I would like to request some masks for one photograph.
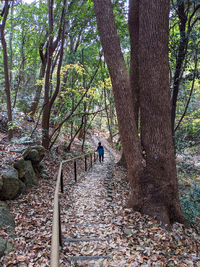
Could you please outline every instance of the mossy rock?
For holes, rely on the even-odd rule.
[[[2,183],[3,183],[1,187],[0,194],[0,199],[3,200],[8,200],[15,199],[17,196],[19,188],[19,183],[18,174],[17,170],[12,167],[8,167],[7,169],[2,172]]]
[[[4,227],[4,228],[8,227],[9,230],[14,230],[15,228],[15,221],[13,216],[10,212],[8,208],[6,206],[4,202],[0,201],[0,227]]]

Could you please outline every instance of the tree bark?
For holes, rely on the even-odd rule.
[[[9,10],[9,6],[8,1],[5,1],[4,12],[3,17],[3,21],[2,25],[0,25],[0,36],[3,49],[3,55],[4,67],[5,85],[6,96],[7,108],[8,122],[12,122],[12,112],[11,103],[10,90],[9,75],[8,64],[7,47],[5,39],[4,31],[7,18]],[[8,138],[9,142],[12,138],[13,136],[13,130],[11,129],[9,130],[8,131]]]
[[[65,16],[68,5],[68,0],[64,0],[64,4],[61,17],[61,22],[60,26],[57,40],[53,43],[53,8],[54,2],[53,0],[49,0],[49,45],[47,53],[47,68],[45,80],[45,86],[44,103],[47,103],[44,108],[43,112],[42,125],[42,144],[47,150],[49,147],[49,125],[50,115],[51,109],[58,94],[60,87],[60,73],[62,64],[63,56],[63,52],[65,36],[65,27],[66,25]],[[51,98],[50,100],[49,92],[50,80],[52,62],[52,58],[53,52],[54,52],[60,38],[61,36],[61,41],[60,56],[57,71],[57,81],[55,90]],[[61,31],[62,33],[62,38],[61,35]]]
[[[108,140],[111,142],[111,146],[113,143],[112,128],[111,120],[109,114],[107,104],[106,102],[107,98],[106,86],[104,76],[102,69],[101,67],[101,69],[102,79],[104,84],[103,91],[104,98],[104,102],[106,114],[107,122],[109,132],[109,136]]]
[[[122,150],[122,154],[120,159],[117,163],[118,166],[124,166],[122,167],[127,168],[127,165],[124,153]]]
[[[135,206],[139,205],[137,199],[141,199],[138,194],[139,192],[134,189],[135,185],[139,184],[139,180],[142,170],[142,164],[141,147],[137,129],[135,116],[132,98],[132,94],[130,84],[129,77],[121,50],[119,38],[117,32],[112,9],[112,5],[110,0],[93,0],[94,4],[98,27],[106,61],[109,71],[111,78],[113,89],[118,121],[119,125],[119,130],[125,155],[128,168],[128,175],[132,188],[135,192]]]
[[[31,116],[32,120],[36,112],[39,102],[42,89],[42,85],[40,84],[41,85],[37,85],[36,91],[35,93],[34,100],[32,102],[31,106],[29,110],[30,118]],[[46,67],[46,60],[44,60],[41,65],[40,70],[39,76],[39,80],[42,80],[44,78]]]
[[[156,1],[140,0],[140,10],[139,23],[140,27],[139,42],[139,77],[141,104],[140,102],[141,112],[141,139],[143,147],[146,153],[146,166],[141,177],[139,190],[142,201],[141,212],[146,213],[152,216],[155,216],[165,224],[170,225],[171,222],[178,221],[187,224],[187,223],[181,211],[180,203],[178,195],[178,184],[177,180],[175,158],[173,146],[171,129],[170,98],[168,66],[169,58],[168,60],[169,22],[169,6],[170,4],[168,0],[154,0]]]
[[[128,19],[129,27],[130,40],[131,48],[130,72],[130,83],[133,96],[133,102],[135,114],[136,122],[137,127],[138,127],[139,117],[140,97],[139,78],[139,67],[138,63],[139,51],[139,0],[129,0],[129,15]]]
[[[11,6],[11,27],[9,39],[10,47],[10,67],[9,72],[10,70],[10,86],[11,88],[12,80],[12,73],[13,57],[13,49],[12,45],[13,35],[13,27],[14,29],[13,20],[13,15],[14,5],[14,1],[12,1]]]
[[[146,167],[142,166],[142,156],[140,142],[137,129],[131,89],[128,75],[123,57],[121,51],[119,39],[117,33],[112,10],[112,5],[110,0],[94,0],[95,10],[100,37],[112,82],[116,107],[120,134],[128,168],[128,175],[132,190],[131,201],[133,209],[149,215],[154,216],[165,225],[169,226],[172,222],[177,221],[188,225],[181,211],[180,202],[178,196],[178,186],[176,172],[175,157],[173,149],[170,112],[170,98],[168,68],[168,42],[169,0],[157,0],[153,1],[145,0],[140,0],[139,13],[139,77],[140,97],[141,119],[141,140],[147,156]]]

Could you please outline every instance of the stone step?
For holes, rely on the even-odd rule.
[[[99,241],[104,242],[110,240],[110,238],[105,239],[97,238],[68,238],[66,239],[66,238],[61,240],[65,243],[66,242],[70,242],[68,243],[73,242],[86,242]]]
[[[109,170],[97,170],[93,169],[88,172],[99,172],[97,173],[102,172],[109,172]]]
[[[103,211],[92,211],[88,210],[82,211],[75,210],[69,211],[68,209],[68,213],[67,216],[73,216],[77,214],[80,215],[80,214],[83,215],[87,215],[88,213],[91,214],[91,213],[98,214],[104,214],[106,211],[106,215],[108,212],[107,210]],[[62,217],[62,214],[61,215]]]
[[[90,226],[99,225],[110,226],[110,224],[102,223],[92,223],[82,224],[84,223],[80,224],[78,224],[74,223],[76,224],[69,223],[68,226],[81,226],[86,227]]]
[[[88,261],[102,259],[107,259],[111,257],[109,256],[105,256],[101,255],[103,256],[70,256],[70,259],[73,261]]]

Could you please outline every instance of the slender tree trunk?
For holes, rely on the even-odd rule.
[[[23,110],[26,115],[27,109],[26,111],[27,107],[26,94],[25,76],[25,60],[24,47],[25,39],[24,28],[22,31],[22,40],[21,49],[22,65],[22,83],[23,99]]]
[[[86,128],[87,122],[87,118],[85,115],[84,120],[83,131],[83,135],[82,148],[82,153],[84,150],[84,148],[86,136]]]
[[[188,40],[188,36],[186,36],[186,27],[187,17],[185,13],[185,4],[182,0],[178,6],[178,12],[180,23],[179,27],[180,33],[180,38],[179,49],[177,58],[176,63],[176,68],[174,76],[173,86],[173,90],[171,108],[171,120],[172,130],[173,144],[175,147],[175,125],[176,109],[177,99],[179,90],[181,73],[182,71],[182,66],[185,59],[186,53],[186,49]]]
[[[52,61],[53,47],[53,35],[52,37],[53,31],[53,6],[54,2],[53,0],[49,0],[48,2],[49,16],[49,40],[47,54],[47,67],[45,81],[44,101],[44,103],[46,103],[43,110],[42,125],[42,145],[47,149],[48,149],[49,143],[49,119],[50,115],[49,110],[49,95],[50,77],[51,65]]]
[[[21,79],[20,71],[19,73],[17,83],[17,88],[15,88],[15,92],[16,90],[15,95],[13,106],[13,110],[14,109],[16,104],[17,98],[18,93]]]
[[[3,54],[4,68],[5,84],[6,98],[7,106],[8,122],[12,122],[12,110],[11,105],[10,88],[9,77],[8,60],[7,51],[7,47],[5,39],[4,31],[9,9],[8,1],[5,1],[5,5],[4,7],[5,9],[3,17],[3,22],[1,26],[0,24],[0,32],[1,36],[0,36],[3,49]],[[13,132],[11,128],[8,132],[8,138],[9,142],[11,140],[13,136]]]
[[[12,83],[12,72],[13,56],[13,50],[12,46],[13,34],[13,15],[14,5],[14,1],[12,1],[11,6],[11,27],[9,39],[10,47],[10,70],[9,68],[10,72],[10,87]]]
[[[104,77],[103,78],[104,86],[103,90],[104,96],[104,102],[106,114],[107,122],[109,133],[109,139],[112,145],[112,134],[111,121],[110,121],[108,109],[106,101],[107,99],[106,87]],[[103,72],[102,75],[103,77]]]
[[[51,109],[57,96],[59,92],[60,86],[60,73],[62,64],[63,56],[63,52],[65,36],[65,28],[66,24],[65,17],[66,11],[68,7],[68,0],[64,0],[64,6],[62,11],[61,20],[61,26],[59,29],[59,35],[56,41],[53,44],[53,8],[54,2],[53,0],[49,0],[49,45],[47,53],[47,68],[45,80],[45,88],[44,103],[46,103],[43,111],[42,128],[43,132],[42,139],[42,144],[47,150],[49,146],[49,125],[50,115]],[[59,61],[57,71],[57,81],[55,90],[50,100],[49,97],[50,81],[52,62],[52,56],[60,38],[61,32],[62,32],[61,42],[60,53]]]
[[[40,84],[41,85],[37,85],[35,94],[34,99],[32,102],[30,109],[29,110],[30,116],[33,120],[33,118],[36,112],[39,102],[42,89],[43,86]],[[44,63],[43,61],[40,68],[39,79],[40,80],[42,80],[44,78],[46,67],[46,60],[44,60]]]
[[[3,49],[4,67],[5,82],[5,86],[6,96],[7,106],[8,122],[12,122],[12,112],[11,105],[10,88],[9,80],[8,69],[8,62],[7,53],[6,42],[3,34],[1,40],[1,41]],[[8,140],[10,141],[12,139],[13,135],[13,131],[10,129],[8,132]]]

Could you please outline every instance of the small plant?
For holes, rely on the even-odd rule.
[[[181,194],[180,192],[180,199],[183,212],[183,213],[187,220],[190,225],[194,224],[196,220],[196,217],[200,216],[200,185],[197,185],[196,182],[193,182],[190,188],[187,192],[188,193]]]

